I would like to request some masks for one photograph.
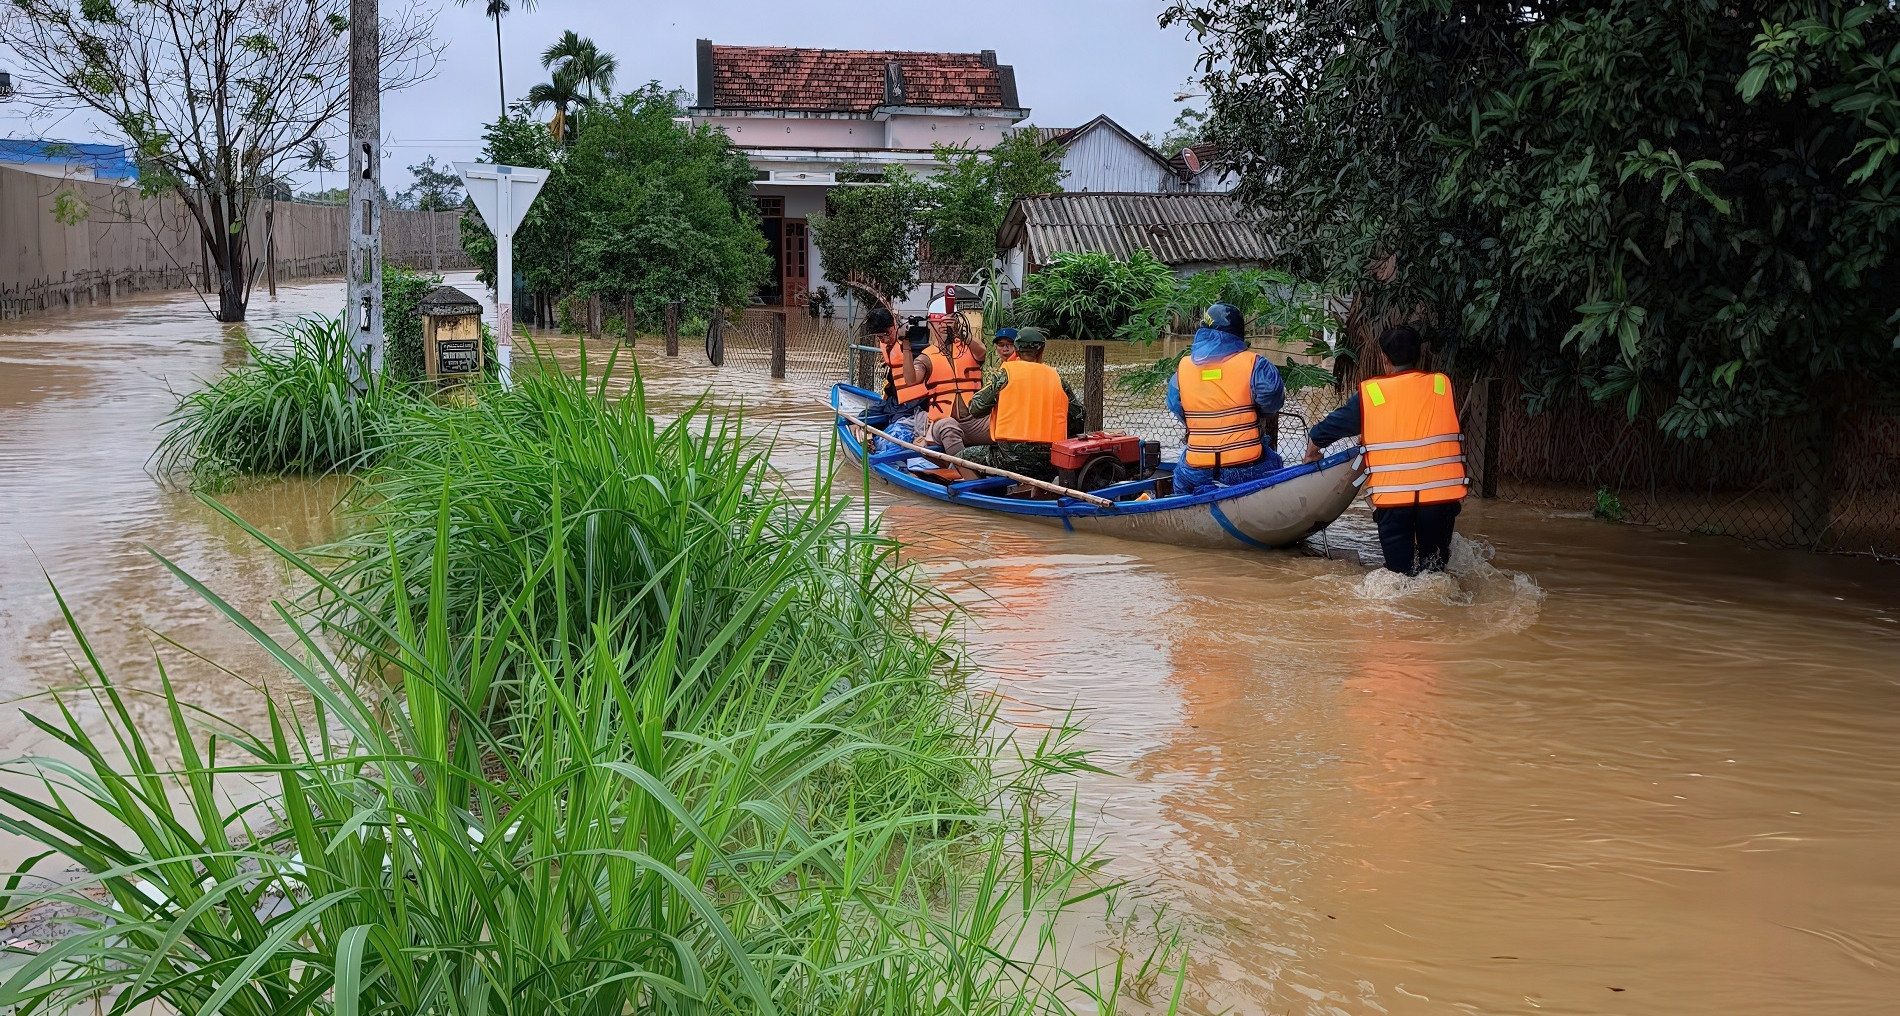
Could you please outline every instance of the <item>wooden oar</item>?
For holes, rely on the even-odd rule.
[[[966,460],[895,437],[848,414],[834,406],[830,406],[835,415],[876,436],[928,458],[951,466],[1002,477],[1064,497],[1072,498],[1100,507],[1112,509],[1118,507],[1114,501],[1092,494],[1037,479],[1002,468]],[[869,468],[870,450],[866,448],[866,467]]]

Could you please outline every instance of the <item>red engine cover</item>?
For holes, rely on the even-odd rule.
[[[1051,462],[1059,469],[1079,469],[1088,461],[1105,453],[1112,454],[1120,463],[1139,467],[1141,460],[1141,441],[1139,437],[1121,432],[1102,431],[1082,435],[1078,437],[1055,442],[1051,446]]]

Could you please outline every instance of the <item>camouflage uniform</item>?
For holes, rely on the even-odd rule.
[[[1053,479],[1057,472],[1050,460],[1050,445],[1045,443],[1000,442],[966,448],[960,457],[972,462],[1009,470],[1040,479]],[[998,374],[996,378],[975,394],[969,402],[970,414],[975,417],[988,416],[994,412],[1000,393],[1008,381],[1008,374]],[[1062,387],[1069,404],[1067,432],[1072,436],[1080,432],[1085,422],[1083,404],[1065,380]]]

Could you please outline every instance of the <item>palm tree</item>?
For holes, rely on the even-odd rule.
[[[541,61],[543,66],[551,70],[561,68],[572,69],[579,84],[585,85],[589,99],[597,98],[596,88],[600,96],[610,94],[615,78],[617,59],[611,54],[602,52],[591,39],[580,37],[571,28],[542,53]]]
[[[507,109],[502,43],[501,18],[512,10],[509,0],[485,0],[485,15],[493,19],[495,23],[497,46],[498,89],[500,93],[501,115],[504,121],[507,117]],[[537,0],[515,0],[523,11],[529,11],[535,7]],[[469,0],[456,0],[458,5],[465,5]]]
[[[336,154],[329,150],[325,141],[321,139],[312,139],[305,148],[301,167],[306,170],[315,170],[319,176],[318,195],[323,194],[323,172],[336,169]]]
[[[564,64],[553,71],[551,81],[534,85],[527,93],[527,101],[531,108],[538,109],[550,105],[555,108],[555,116],[549,125],[557,142],[565,140],[568,107],[592,104],[593,100],[589,95],[582,93],[579,75],[569,66]]]

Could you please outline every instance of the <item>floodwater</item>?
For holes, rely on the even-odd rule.
[[[1190,1005],[1197,1011],[1261,1014],[1416,1013],[1745,1014],[1894,1012],[1900,975],[1900,570],[1868,561],[1759,550],[1738,542],[1625,528],[1511,504],[1470,502],[1453,575],[1410,581],[1342,562],[1287,554],[1234,556],[1089,537],[879,495],[886,530],[910,542],[909,556],[968,608],[977,694],[999,697],[1000,715],[1032,732],[1073,713],[1110,776],[1084,779],[1077,805],[1129,887],[1116,896],[1114,925],[1081,930],[1090,944],[1144,954],[1174,933],[1190,946]],[[238,346],[187,295],[0,325],[0,684],[14,698],[70,681],[68,652],[42,566],[100,638],[110,666],[149,673],[156,631],[222,660],[247,660],[243,647],[141,548],[151,545],[252,609],[286,588],[281,568],[192,496],[165,490],[143,471],[168,394],[234,360]],[[823,450],[829,419],[811,390],[704,367],[687,348],[676,362],[637,350],[658,407],[681,406],[708,386],[775,424],[788,471],[805,473]],[[225,499],[244,516],[295,545],[329,536],[335,485],[286,482]],[[239,723],[260,714],[251,689],[160,644],[189,697]],[[255,303],[258,320],[340,304],[335,285],[286,289],[279,304]],[[10,755],[37,741],[22,721],[0,719],[0,745]],[[1365,542],[1365,518],[1349,515],[1339,539]]]

